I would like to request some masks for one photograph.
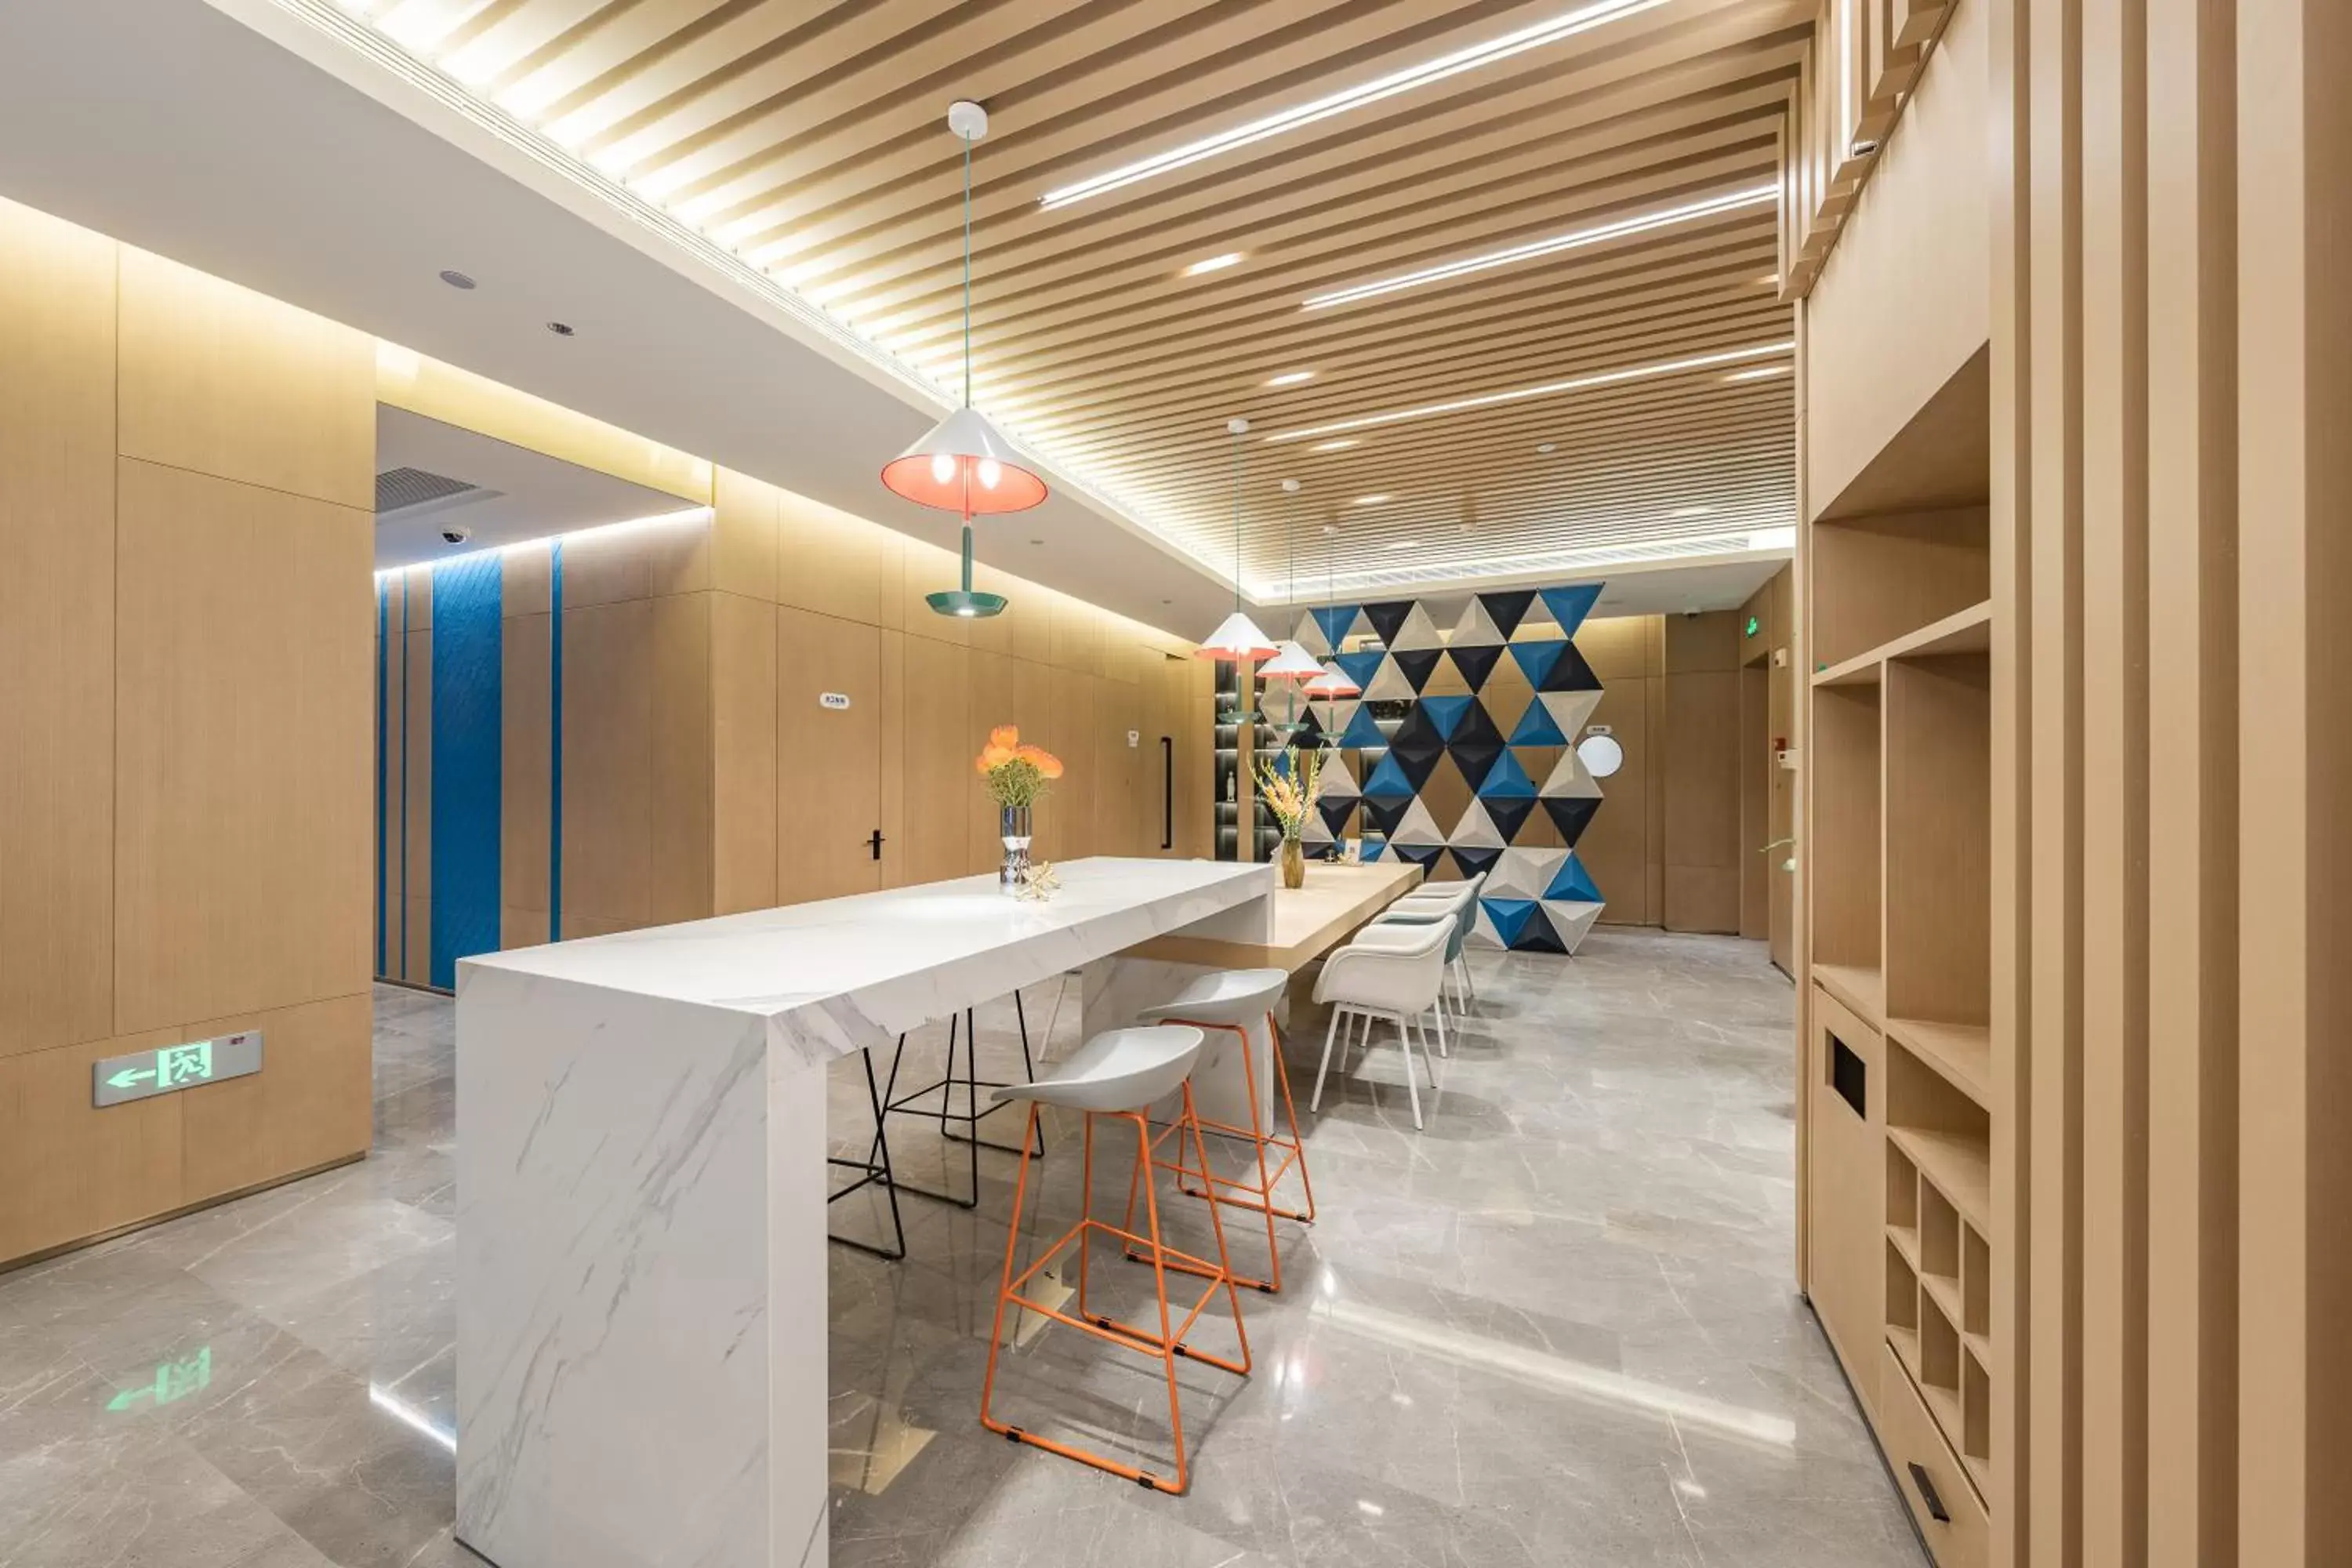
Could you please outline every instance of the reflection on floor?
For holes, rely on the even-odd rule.
[[[1820,1334],[1792,1293],[1789,990],[1749,942],[1601,931],[1576,960],[1486,953],[1473,960],[1485,1004],[1456,1044],[1423,1135],[1412,1133],[1392,1047],[1356,1058],[1307,1131],[1319,1221],[1284,1228],[1285,1293],[1244,1298],[1256,1374],[1245,1381],[1188,1367],[1183,1415],[1195,1470],[1190,1496],[1166,1498],[983,1433],[975,1417],[1014,1161],[987,1152],[977,1214],[903,1199],[910,1258],[897,1266],[832,1249],[835,1564],[1546,1564],[1918,1568],[1909,1527]],[[377,1153],[370,1161],[0,1278],[0,1568],[145,1563],[184,1568],[478,1563],[451,1540],[451,1019],[446,1000],[385,988],[377,993]],[[1010,1418],[1166,1463],[1165,1399],[1153,1363],[1032,1319],[1003,1358],[998,1394]],[[964,1180],[966,1156],[925,1123],[894,1117],[893,1150],[912,1181]],[[1076,995],[1049,984],[1025,995],[1034,1035],[1049,1058],[1076,1045]],[[1075,1131],[1063,1127],[1039,1172],[1051,1224],[1077,1206]],[[861,1152],[870,1124],[862,1076],[842,1069],[834,1079],[835,1142]],[[1093,1277],[1117,1313],[1149,1299],[1150,1272],[1097,1252]],[[982,1072],[1019,1062],[1010,1006],[983,1011]],[[875,1238],[885,1214],[866,1194],[835,1206],[835,1229]],[[1290,1050],[1303,1112],[1321,1027],[1301,1017]],[[1106,1156],[1097,1173],[1098,1202],[1123,1200],[1129,1164]],[[1177,1245],[1207,1240],[1192,1203],[1171,1200]],[[1263,1259],[1264,1232],[1233,1224],[1237,1260]],[[1200,1331],[1211,1349],[1231,1346],[1223,1318]]]

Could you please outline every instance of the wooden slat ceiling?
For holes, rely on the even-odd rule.
[[[962,379],[961,145],[943,124],[950,100],[977,99],[992,118],[973,161],[975,400],[1048,455],[1210,561],[1230,560],[1234,469],[1226,419],[1248,416],[1244,560],[1252,584],[1279,581],[1291,531],[1312,574],[1420,570],[1539,571],[1552,553],[1616,546],[1644,550],[1793,522],[1793,412],[1786,352],[1288,439],[1293,433],[1509,391],[1785,344],[1792,327],[1776,283],[1778,205],[1769,199],[1358,301],[1308,309],[1311,297],[1774,185],[1813,0],[345,0],[394,41],[831,310],[946,388]],[[1607,14],[1583,31],[1083,199],[1047,207],[1045,193],[1580,10]],[[1241,262],[1197,276],[1189,264],[1238,251]]]

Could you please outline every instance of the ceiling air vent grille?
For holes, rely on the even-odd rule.
[[[480,488],[471,482],[411,467],[400,467],[379,473],[375,480],[375,511],[381,515],[461,495]]]

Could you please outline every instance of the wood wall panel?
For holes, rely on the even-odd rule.
[[[768,908],[779,902],[778,610],[773,604],[724,591],[712,596],[713,914]]]
[[[882,790],[883,735],[889,714],[883,688],[883,631],[785,605],[777,610],[777,809],[778,898],[787,903],[873,890],[883,885],[883,865],[869,853],[866,837],[878,828],[893,836],[897,828],[884,826]],[[820,706],[819,695],[829,690],[850,697],[850,708],[835,711]]]
[[[1740,929],[1739,619],[1733,611],[1664,617],[1664,709],[1665,722],[1660,746],[1664,806],[1664,901],[1660,922],[1672,931],[1735,933]]]
[[[257,1074],[180,1093],[185,1157],[182,1202],[193,1203],[245,1190],[283,1175],[365,1155],[372,1141],[372,996],[363,991],[351,995],[199,1022],[184,1033],[186,1037],[212,1037],[247,1027],[264,1031],[265,1068]]]
[[[10,1261],[105,1234],[183,1205],[184,1102],[194,1090],[98,1110],[90,1105],[92,1066],[107,1057],[167,1045],[185,1037],[172,1029],[159,1029],[0,1058],[0,1261]]]
[[[910,635],[905,644],[906,687],[902,710],[905,796],[901,864],[907,882],[929,882],[964,875],[970,856],[971,795],[979,786],[971,766],[969,649]]]
[[[113,669],[115,542],[115,258],[110,240],[24,207],[0,201],[0,1055],[103,1037],[112,1032]]]
[[[121,311],[119,413],[121,452],[127,457],[373,512],[374,344],[362,333],[145,252],[125,246],[120,251]]]
[[[116,1027],[122,1032],[364,990],[370,965],[372,619],[368,593],[373,517],[365,511],[126,458],[118,474]]]

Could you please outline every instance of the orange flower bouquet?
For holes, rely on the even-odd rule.
[[[974,763],[1000,813],[1003,858],[1000,868],[1000,885],[1007,890],[1019,891],[1030,867],[1029,848],[1033,835],[1032,806],[1064,773],[1062,762],[1042,748],[1020,742],[1016,726],[996,726]]]

